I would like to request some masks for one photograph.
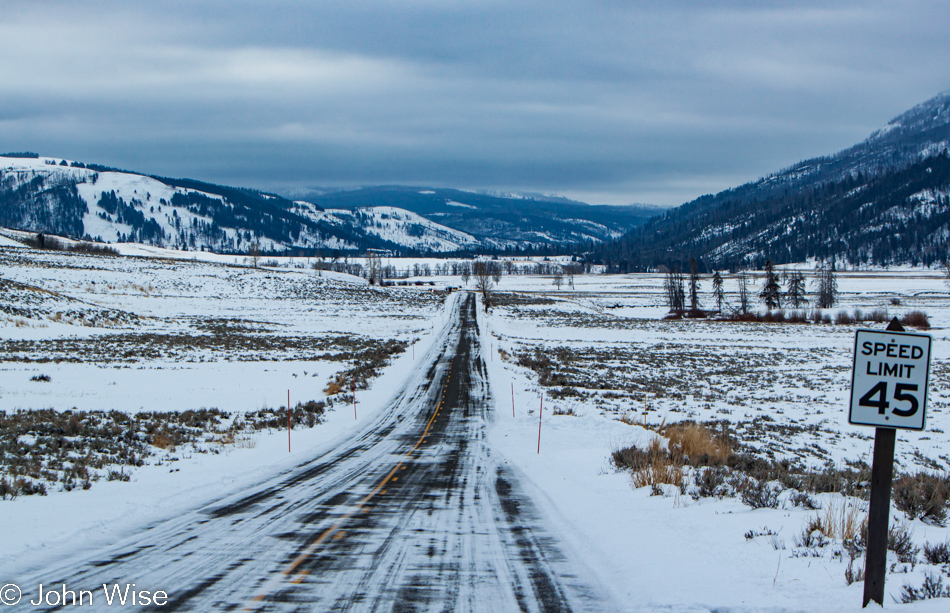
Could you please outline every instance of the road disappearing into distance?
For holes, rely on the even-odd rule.
[[[143,529],[134,536],[107,549],[64,558],[58,567],[45,569],[20,584],[93,591],[94,602],[84,610],[109,610],[101,585],[134,584],[134,589],[167,592],[167,603],[146,610],[179,611],[479,611],[492,612],[616,611],[617,606],[582,580],[576,563],[541,519],[514,471],[494,459],[486,440],[486,428],[493,416],[490,388],[479,339],[475,295],[466,292],[448,300],[449,318],[434,344],[384,410],[362,430],[332,450],[253,488]],[[25,600],[14,609],[36,609]]]

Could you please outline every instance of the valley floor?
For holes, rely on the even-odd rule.
[[[802,544],[806,524],[837,509],[865,508],[861,495],[813,493],[816,510],[795,503],[790,488],[778,493],[775,508],[752,508],[735,492],[699,497],[688,465],[683,486],[635,487],[629,472],[616,469],[610,455],[632,445],[645,446],[671,423],[692,420],[729,429],[742,452],[773,461],[788,460],[815,471],[856,467],[869,460],[873,429],[848,426],[846,411],[854,330],[883,324],[780,324],[664,319],[663,275],[583,276],[557,289],[550,277],[502,276],[489,313],[478,311],[479,330],[494,409],[486,437],[495,462],[516,474],[548,526],[607,590],[630,611],[858,611],[863,587],[844,579],[851,558],[842,540]],[[93,550],[140,528],[265,481],[351,435],[379,413],[428,348],[447,316],[444,293],[421,288],[370,288],[358,279],[295,268],[253,269],[233,263],[54,254],[0,246],[0,351],[0,408],[8,417],[19,411],[181,412],[215,408],[225,412],[210,434],[161,448],[149,444],[142,465],[122,465],[129,481],[107,480],[109,466],[89,467],[91,487],[63,491],[66,479],[48,480],[47,496],[25,495],[0,502],[0,521],[17,529],[6,535],[0,583],[80,550]],[[887,309],[895,316],[922,309],[930,318],[934,347],[927,431],[898,433],[898,472],[947,475],[950,464],[950,349],[946,343],[950,316],[950,294],[941,274],[926,269],[840,273],[841,311]],[[919,611],[944,610],[946,598],[899,605],[902,585],[920,586],[928,573],[950,584],[950,566],[928,564],[919,551],[911,561],[889,558],[888,607]],[[321,424],[293,429],[289,454],[286,431],[275,429],[235,430],[237,416],[259,413],[278,415],[290,389],[291,405],[312,400],[328,404]],[[950,530],[891,509],[892,523],[903,525],[916,547],[950,541]],[[349,391],[327,395],[331,382],[352,380],[355,366],[380,354],[401,343],[356,393],[356,418]],[[727,277],[727,300],[736,301],[734,281]],[[463,286],[459,278],[433,278],[444,285]],[[37,442],[25,435],[4,448]],[[703,303],[711,303],[707,280]]]

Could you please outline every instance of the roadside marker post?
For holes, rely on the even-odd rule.
[[[290,393],[288,388],[287,395],[287,415],[288,437],[288,453],[292,452],[291,451],[291,425],[290,402]]]
[[[511,384],[512,410],[512,415],[514,419],[515,417],[515,403],[514,396],[513,381]]]
[[[353,397],[354,416],[354,420],[357,420],[357,407],[355,391],[355,380],[354,378],[351,382],[352,393]]]
[[[876,427],[872,465],[863,608],[873,600],[883,607],[889,516],[897,429],[925,430],[930,363],[931,336],[907,332],[895,317],[884,331],[860,330],[856,331],[849,415],[849,424]]]
[[[540,398],[539,419],[538,443],[537,449],[537,453],[540,454],[541,427],[541,420],[543,413],[543,393]]]

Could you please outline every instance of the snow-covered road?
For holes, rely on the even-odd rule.
[[[47,589],[91,590],[94,610],[109,610],[102,584],[136,584],[134,589],[167,592],[169,603],[155,610],[196,611],[520,611],[619,610],[598,588],[583,584],[577,563],[542,524],[514,471],[495,461],[485,439],[490,418],[490,390],[480,346],[474,295],[450,302],[453,313],[431,349],[384,410],[366,428],[335,449],[261,485],[161,523],[144,527],[136,536],[102,551],[83,552],[20,579],[34,600],[39,583]],[[23,598],[23,609],[34,608]]]

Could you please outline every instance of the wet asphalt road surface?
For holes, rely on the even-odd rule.
[[[164,590],[170,596],[167,605],[135,608],[156,611],[227,611],[510,612],[611,611],[617,609],[579,580],[576,564],[569,561],[557,539],[545,529],[514,473],[493,459],[485,438],[490,415],[490,392],[479,342],[475,296],[460,294],[440,338],[391,403],[365,429],[334,450],[249,491],[147,527],[127,541],[83,558],[71,558],[59,568],[48,568],[20,581],[24,585],[67,585],[71,590],[94,589],[94,604],[82,610],[111,610],[102,594],[102,584],[133,583],[140,590]],[[37,610],[23,601],[12,610]]]

